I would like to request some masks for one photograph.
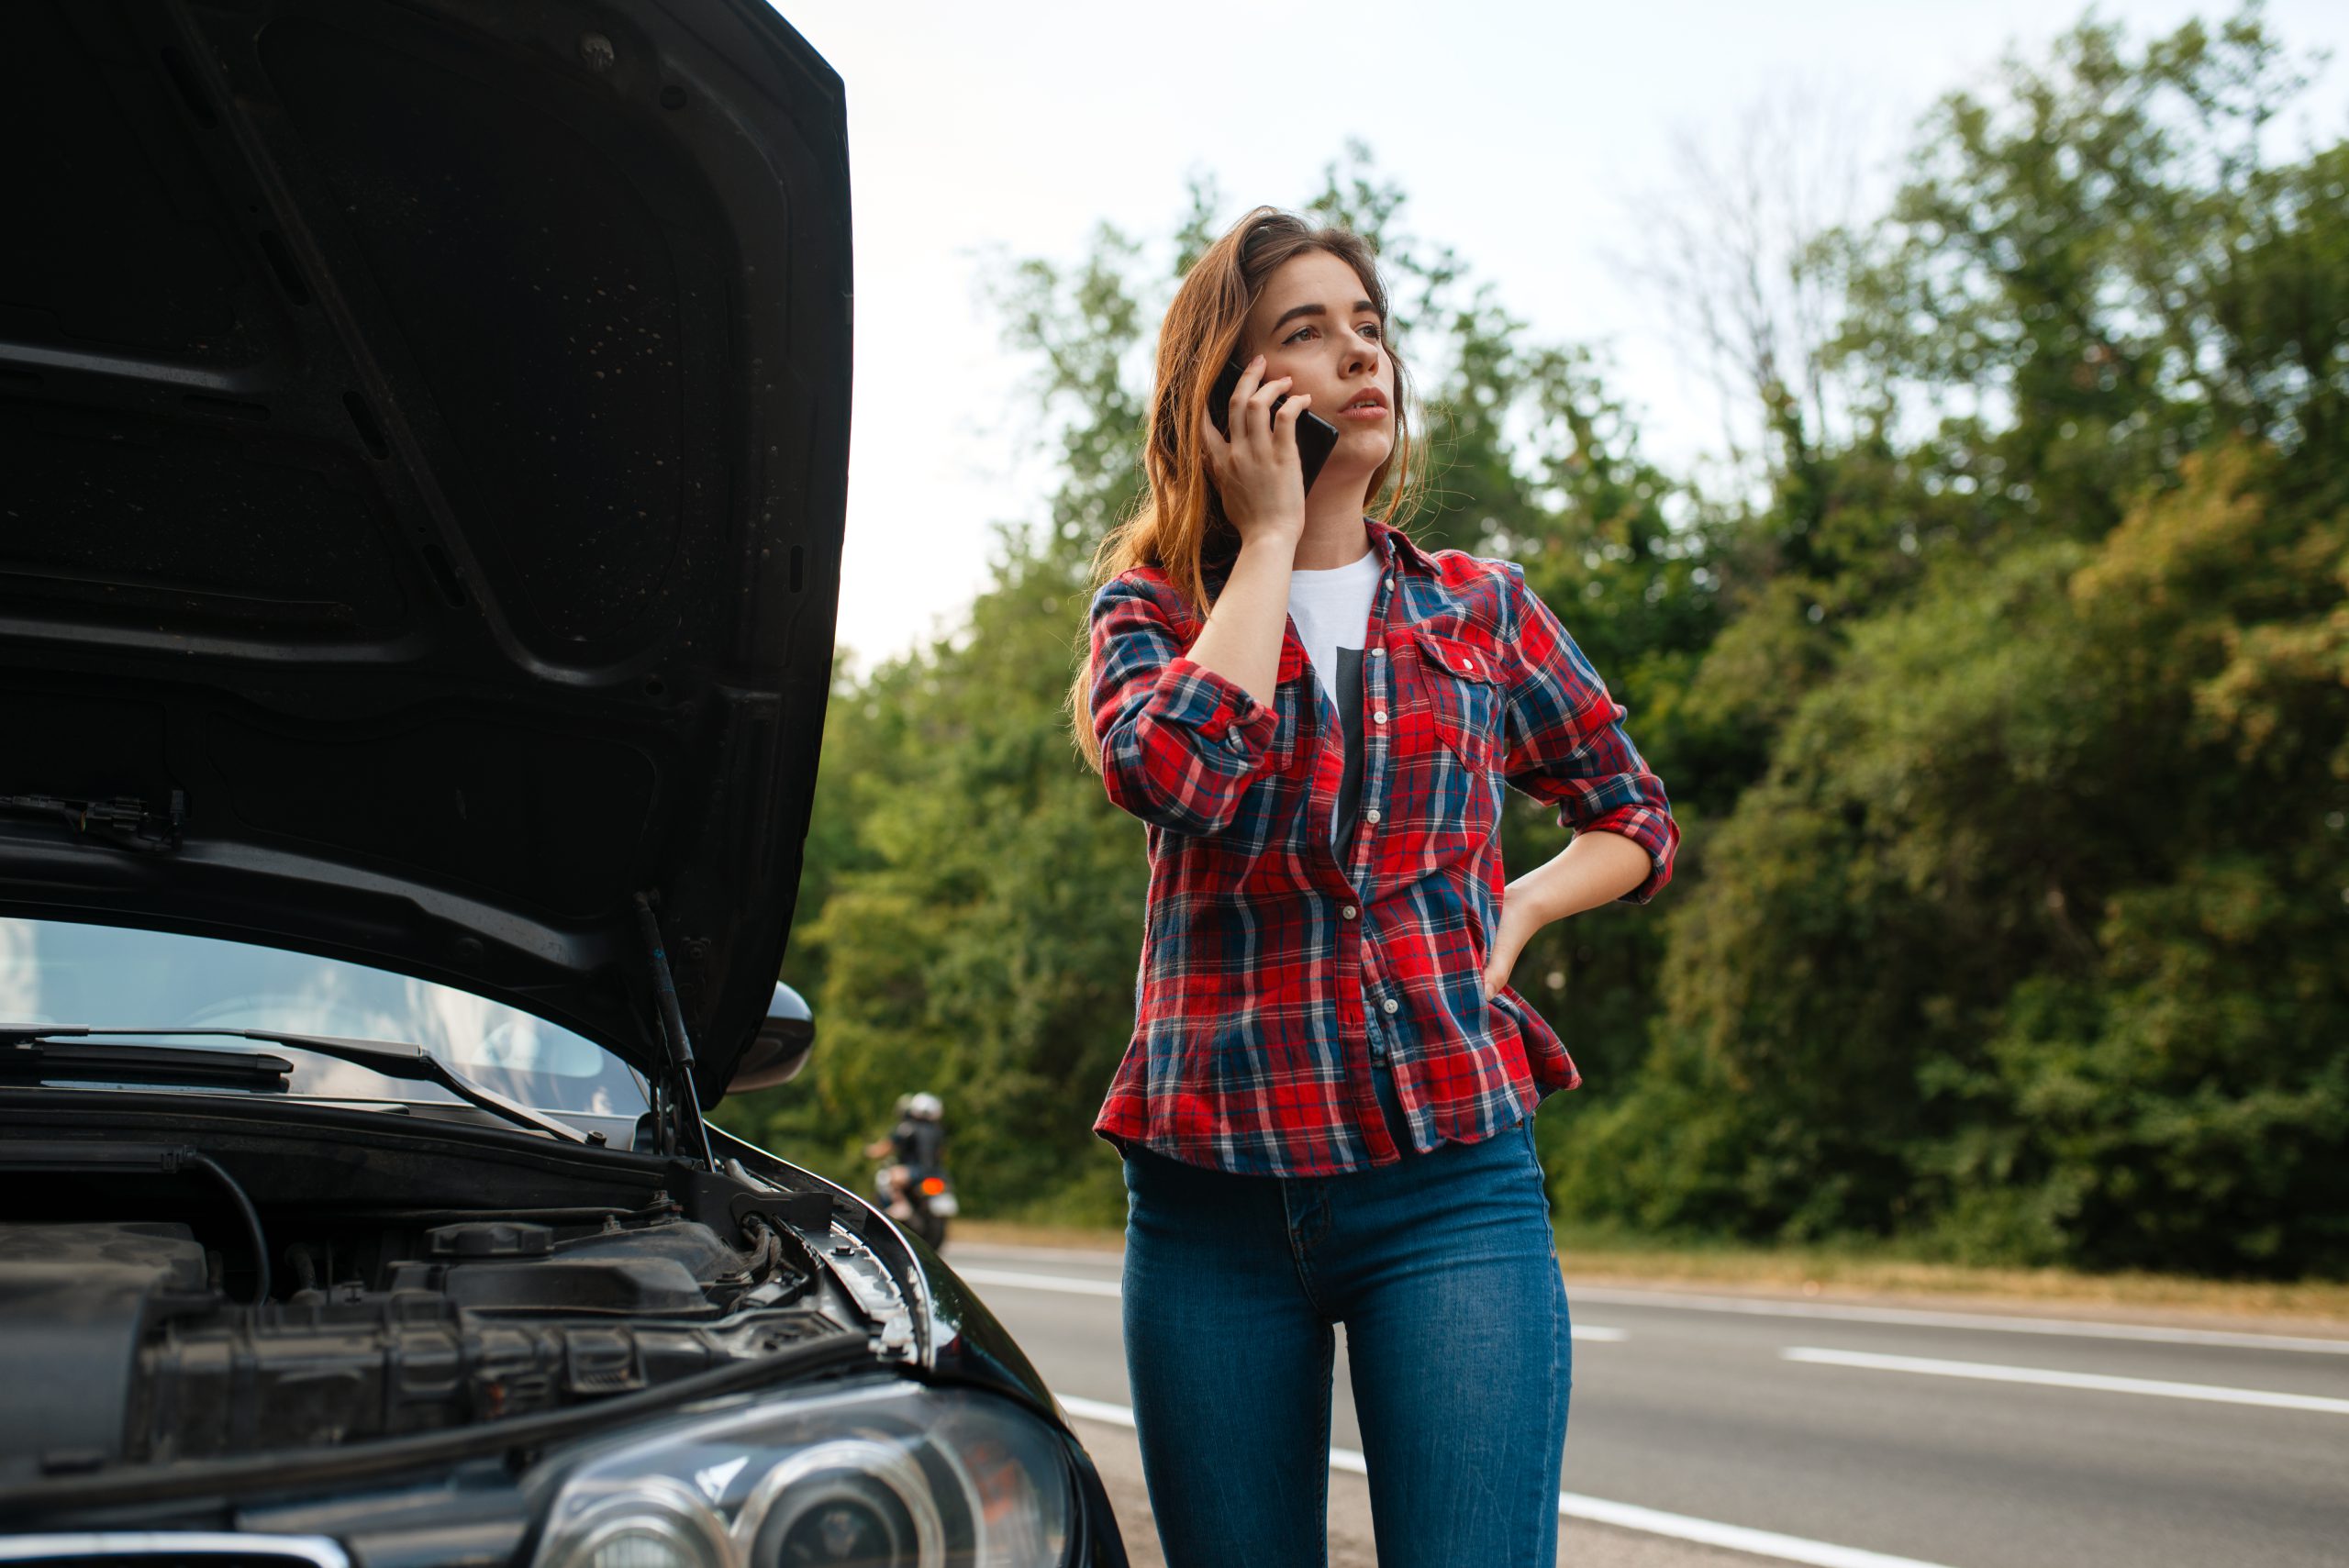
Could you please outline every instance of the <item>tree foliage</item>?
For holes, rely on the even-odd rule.
[[[1833,301],[1832,329],[1753,359],[1765,443],[1758,486],[1719,497],[1653,463],[1593,353],[1540,340],[1452,250],[1408,232],[1404,195],[1352,147],[1306,207],[1372,237],[1393,282],[1398,338],[1419,376],[1433,460],[1419,539],[1520,561],[1630,710],[1629,728],[1671,789],[1685,834],[1678,880],[1657,906],[1598,909],[1539,935],[1516,976],[1575,1049],[1591,1086],[1544,1109],[1542,1139],[1561,1211],[1581,1222],[1682,1237],[1877,1238],[1960,1259],[2284,1273],[2349,1272],[2349,143],[2277,154],[2275,128],[2307,81],[2254,9],[2138,45],[2094,18],[1926,118],[1889,209],[1800,246],[1797,293]],[[1103,230],[1076,266],[1023,262],[999,286],[1008,345],[1036,367],[1035,401],[1062,479],[1046,517],[1002,531],[990,581],[957,632],[836,689],[791,975],[814,990],[822,1040],[810,1076],[738,1112],[791,1152],[846,1173],[898,1092],[930,1086],[949,1098],[956,1166],[976,1208],[1111,1217],[1119,1199],[1114,1160],[1088,1126],[1130,1029],[1142,873],[1141,829],[1111,809],[1068,743],[1063,708],[1096,541],[1134,498],[1149,331],[1182,268],[1235,212],[1202,183],[1163,241]],[[1517,801],[1504,827],[1512,872],[1556,852],[1555,822]]]

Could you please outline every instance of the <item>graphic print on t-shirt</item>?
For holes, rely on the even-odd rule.
[[[1360,794],[1363,750],[1362,727],[1363,659],[1367,620],[1382,570],[1376,551],[1367,551],[1357,562],[1334,569],[1292,571],[1288,610],[1317,680],[1338,709],[1345,765],[1331,826],[1333,848],[1340,865],[1347,864],[1352,851]]]

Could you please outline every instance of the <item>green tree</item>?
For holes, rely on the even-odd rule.
[[[1833,331],[1759,358],[1760,489],[1717,498],[1657,467],[1586,350],[1538,341],[1453,251],[1408,232],[1404,195],[1352,147],[1307,206],[1376,242],[1424,403],[1431,480],[1413,530],[1423,541],[1519,560],[1631,711],[1630,730],[1672,790],[1684,840],[1675,887],[1651,909],[1598,909],[1537,937],[1516,978],[1575,1049],[1590,1084],[1541,1118],[1562,1213],[1664,1235],[1883,1239],[1966,1259],[2267,1273],[2349,1272],[2349,144],[2277,157],[2272,128],[2306,83],[2254,9],[2143,44],[2091,17],[2038,63],[2010,58],[1983,92],[1952,95],[1918,128],[1909,176],[1884,216],[1807,238],[1791,259],[1806,297],[1841,302]],[[948,1097],[957,1165],[976,1209],[1113,1217],[1117,1165],[1088,1126],[1130,1031],[1143,873],[1141,828],[1112,808],[1067,741],[1062,700],[1075,663],[1095,543],[1135,497],[1148,334],[1183,268],[1237,212],[1201,181],[1163,240],[1101,231],[1078,264],[1011,267],[996,296],[1062,480],[1042,517],[1002,530],[988,584],[954,633],[836,687],[792,964],[815,994],[823,1041],[808,1077],[736,1113],[796,1155],[847,1177],[897,1092],[926,1085]],[[1505,823],[1511,871],[1556,852],[1559,828],[1523,801]]]
[[[1767,769],[1742,793],[1673,917],[1670,999],[1641,1089],[1594,1119],[1564,1184],[1582,1209],[1646,1226],[1765,1236],[1907,1235],[1967,1258],[2282,1273],[2349,1268],[2338,1203],[2348,1052],[2339,955],[2349,948],[2339,828],[2344,801],[2341,453],[2311,434],[2338,430],[2349,364],[2341,149],[2275,169],[2258,163],[2259,131],[2300,83],[2250,12],[2213,34],[2195,24],[2129,58],[2115,29],[2084,23],[2043,72],[2010,61],[1995,101],[1953,96],[1927,127],[1913,177],[1877,231],[1840,240],[1854,261],[1840,353],[1868,391],[1861,427],[1815,441],[1798,495],[1785,489],[1721,564],[1753,567],[1698,675],[1702,706],[1755,705],[1769,736]],[[1939,422],[1903,445],[1904,405],[1941,411]]]

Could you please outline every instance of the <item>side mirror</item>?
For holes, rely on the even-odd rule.
[[[813,1046],[814,1028],[810,1007],[793,987],[777,982],[764,1018],[740,1059],[727,1092],[730,1095],[771,1087],[788,1082],[803,1069]]]

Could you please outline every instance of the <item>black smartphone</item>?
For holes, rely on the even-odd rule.
[[[1339,438],[1335,427],[1308,409],[1301,412],[1296,429],[1304,488],[1308,492]],[[1229,439],[1229,406],[1244,367],[1239,361],[1229,362],[1208,395],[1208,414],[1219,433]],[[1272,404],[1275,412],[1287,399],[1286,394]]]

